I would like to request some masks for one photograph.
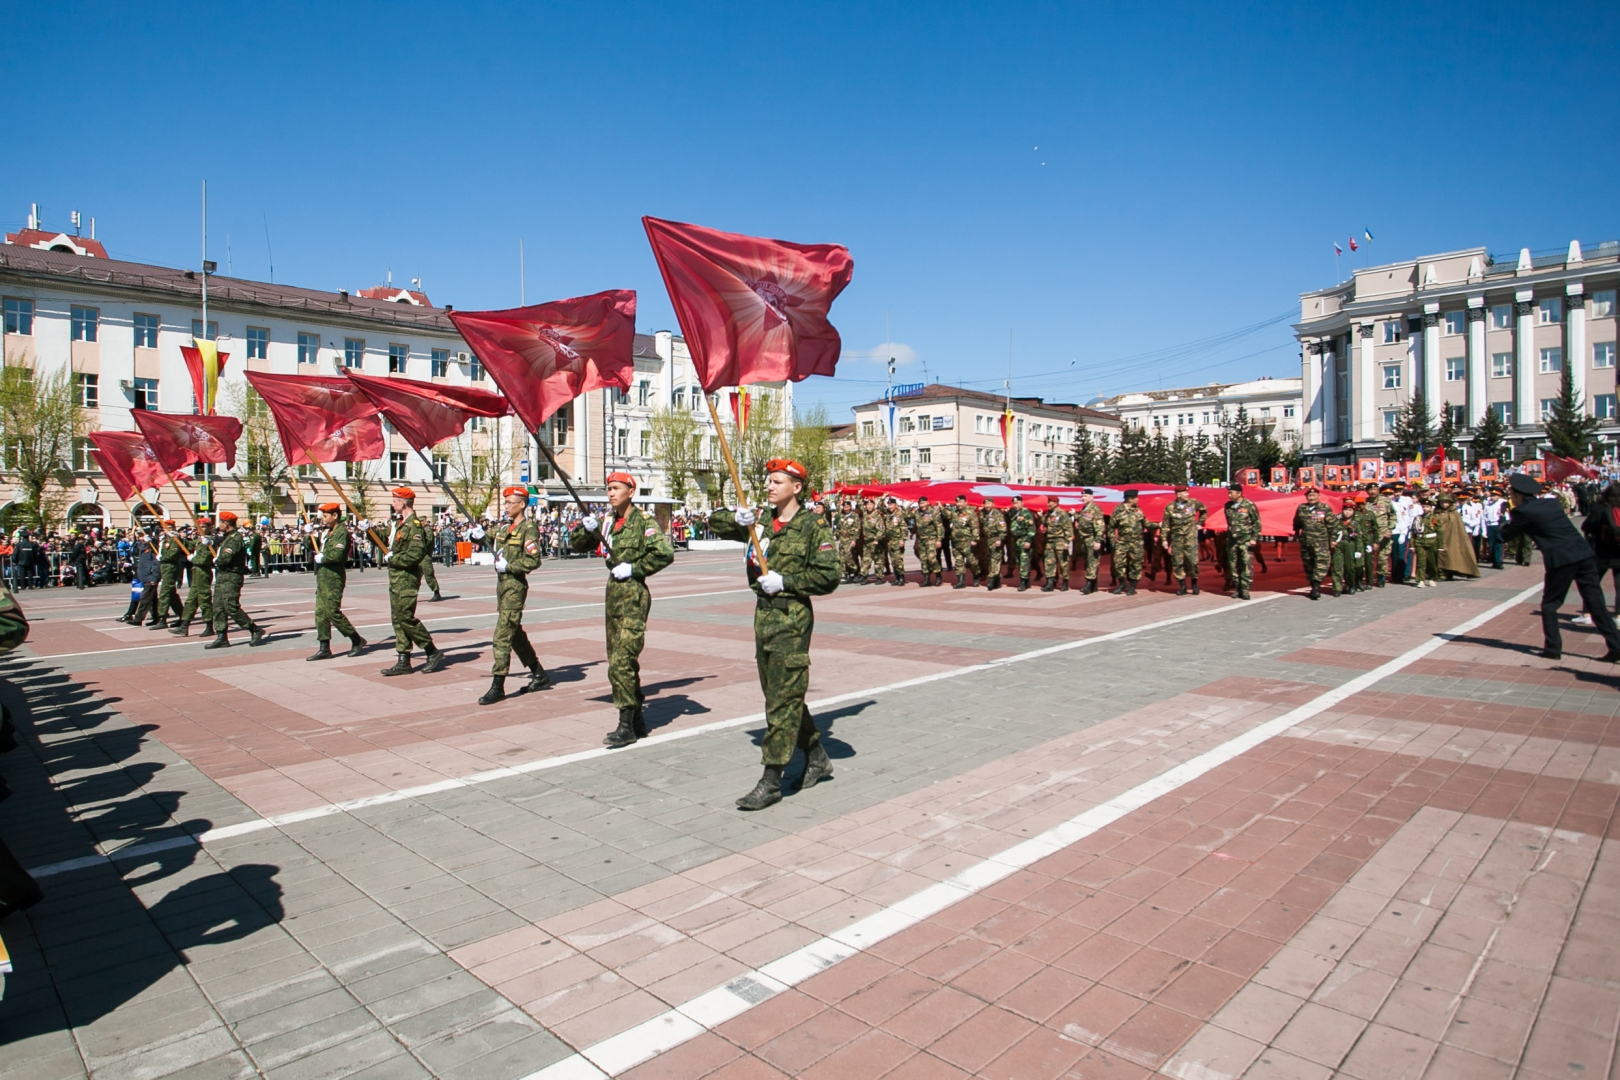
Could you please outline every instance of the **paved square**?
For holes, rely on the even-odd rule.
[[[311,665],[312,582],[300,574],[250,582],[243,602],[276,636],[267,646],[219,651],[112,622],[124,603],[111,589],[23,593],[34,635],[0,670],[24,743],[0,762],[15,795],[0,806],[0,832],[48,891],[44,903],[0,926],[15,967],[0,999],[0,1077],[771,1077],[860,1078],[1613,1077],[1620,1012],[1620,672],[1600,662],[1601,640],[1572,626],[1563,662],[1537,659],[1539,565],[1422,591],[1397,587],[1312,604],[1299,595],[1298,561],[1273,563],[1249,604],[1225,598],[845,586],[818,604],[811,697],[837,776],[753,816],[732,807],[757,776],[761,701],[753,666],[752,605],[736,556],[684,554],[658,578],[643,667],[653,737],[620,752],[599,745],[615,719],[605,673],[598,565],[551,562],[533,578],[527,627],[557,685],[481,709],[495,606],[491,573],[471,567],[441,573],[447,600],[420,608],[452,662],[438,675],[383,679],[389,649]],[[354,576],[346,608],[373,642],[387,635],[382,575]]]

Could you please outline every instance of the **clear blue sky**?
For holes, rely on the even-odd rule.
[[[518,303],[518,238],[525,238],[530,302],[621,286],[638,289],[643,331],[675,326],[638,219],[644,213],[787,239],[846,243],[856,259],[855,280],[832,311],[847,349],[837,379],[802,383],[800,401],[824,401],[836,420],[881,389],[886,315],[905,363],[900,376],[1000,389],[1012,330],[1014,391],[1072,401],[1120,390],[1299,372],[1287,319],[1236,339],[1229,334],[1297,310],[1297,294],[1334,281],[1333,242],[1371,227],[1375,262],[1482,244],[1495,253],[1620,237],[1620,98],[1615,71],[1620,5],[1335,5],[1329,10],[1243,5],[1126,6],[1126,13],[1079,5],[722,4],[659,3],[610,5],[212,5],[173,9],[5,3],[7,156],[0,178],[0,222],[15,230],[37,200],[50,228],[82,209],[114,256],[189,267],[198,261],[198,181],[209,179],[212,256],[242,277],[268,277],[267,218],[277,281],[334,289],[421,278],[435,302],[477,309]]]

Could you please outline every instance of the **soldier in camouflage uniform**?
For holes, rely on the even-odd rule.
[[[1072,515],[1053,499],[1045,517],[1046,543],[1042,562],[1044,580],[1042,590],[1049,592],[1060,587],[1062,591],[1068,591],[1072,553],[1071,549],[1075,530]]]
[[[952,508],[948,511],[955,575],[954,588],[959,589],[972,585],[979,569],[975,548],[981,538],[981,525],[978,511],[969,505],[965,495],[958,495]]]
[[[1076,557],[1084,561],[1085,594],[1096,593],[1098,586],[1097,582],[1103,545],[1108,529],[1108,522],[1092,493],[1088,490],[1083,493],[1081,508],[1073,514],[1073,532]]]
[[[920,495],[917,507],[910,517],[915,538],[914,547],[921,565],[923,587],[934,587],[943,583],[940,555],[943,544],[943,524],[941,508],[932,505],[927,495]]]
[[[1393,502],[1385,491],[1379,490],[1373,485],[1368,485],[1369,496],[1368,508],[1374,523],[1374,552],[1371,568],[1374,587],[1383,588],[1391,576],[1391,558],[1396,520],[1396,515]]]
[[[227,629],[231,620],[250,632],[250,645],[257,646],[265,639],[265,630],[254,623],[241,607],[240,594],[248,568],[248,560],[243,535],[237,525],[237,515],[229,511],[219,513],[222,536],[214,555],[213,624],[216,636],[204,649],[229,648]]]
[[[766,731],[761,744],[764,773],[754,788],[736,803],[741,810],[760,810],[782,800],[782,775],[796,748],[805,750],[806,762],[801,791],[832,775],[832,767],[805,701],[809,676],[809,648],[815,620],[810,597],[832,592],[839,585],[836,541],[817,516],[801,512],[800,495],[809,474],[799,462],[774,458],[766,464],[768,510],[760,524],[769,573],[763,572],[751,551],[747,563],[748,579],[757,596],[755,618],[756,662],[765,699]],[[745,540],[756,517],[752,509],[718,510],[710,517],[710,528],[721,538]]]
[[[188,636],[190,624],[194,617],[200,617],[204,627],[211,627],[213,620],[212,587],[213,552],[212,521],[207,515],[198,518],[196,524],[196,537],[190,559],[190,582],[185,603],[175,626],[170,628],[170,633],[179,636]]]
[[[431,530],[427,530],[429,547],[428,552],[422,563],[423,583],[427,585],[431,592],[430,602],[439,602],[443,599],[438,581],[435,574],[433,557],[434,537]]]
[[[313,661],[331,658],[330,641],[334,627],[352,642],[348,656],[361,656],[367,643],[340,608],[346,585],[347,564],[352,551],[352,537],[348,525],[341,520],[341,505],[335,501],[320,505],[321,526],[313,541],[317,547],[313,557],[315,565],[316,593],[314,618],[318,642],[317,651],[306,659]]]
[[[603,739],[609,748],[628,746],[649,733],[644,718],[644,696],[641,688],[639,657],[644,646],[651,599],[646,579],[673,562],[673,546],[654,519],[632,504],[637,481],[628,473],[617,470],[606,478],[610,512],[606,527],[592,514],[583,519],[570,539],[574,551],[589,551],[601,545],[609,570],[605,599],[608,676],[619,715],[617,728]],[[823,531],[828,528],[820,515],[807,514],[821,522]]]
[[[1356,513],[1353,500],[1347,499],[1340,514],[1332,536],[1332,575],[1334,596],[1356,593],[1366,555],[1365,550],[1366,543],[1359,531],[1360,522]]]
[[[883,557],[885,550],[886,519],[872,498],[868,497],[864,500],[861,530],[861,563],[863,584],[879,584],[883,571]]]
[[[408,487],[398,487],[391,491],[391,509],[396,518],[388,542],[388,553],[380,560],[389,572],[389,592],[391,619],[395,635],[396,663],[382,672],[386,677],[412,673],[410,658],[413,645],[422,647],[426,653],[426,661],[421,669],[424,674],[436,672],[445,664],[444,653],[435,646],[427,627],[416,617],[416,606],[420,588],[423,562],[431,557],[431,543],[426,528],[414,510],[415,491]]]
[[[541,565],[541,549],[537,525],[527,517],[528,487],[519,485],[504,487],[502,494],[505,524],[493,526],[488,534],[491,551],[495,554],[497,619],[492,638],[492,686],[478,700],[479,705],[492,705],[505,699],[504,684],[509,671],[511,653],[515,651],[520,661],[531,672],[525,691],[544,690],[552,684],[522,626],[528,587],[527,575]]]
[[[1108,527],[1112,537],[1112,570],[1117,582],[1112,594],[1135,595],[1137,583],[1142,575],[1146,528],[1146,520],[1138,504],[1138,493],[1134,490],[1126,490],[1122,504],[1113,513],[1108,521]]]
[[[859,548],[861,541],[862,525],[858,499],[853,496],[846,496],[838,502],[834,523],[843,569],[843,581],[847,583],[860,580]]]
[[[1378,528],[1376,518],[1370,507],[1370,496],[1365,492],[1357,492],[1352,499],[1354,509],[1357,535],[1363,545],[1363,558],[1357,566],[1358,576],[1356,583],[1357,591],[1372,588],[1374,573],[1373,563],[1376,556],[1378,540]]]
[[[1177,484],[1175,498],[1163,510],[1160,525],[1161,544],[1169,556],[1171,574],[1178,584],[1177,596],[1186,595],[1190,587],[1192,594],[1199,595],[1199,532],[1207,515],[1205,505],[1189,497],[1187,485]]]
[[[983,577],[988,591],[993,591],[1001,587],[1004,552],[1004,542],[1007,535],[1007,518],[1003,511],[987,501],[981,510],[981,532],[986,554]]]
[[[905,553],[906,541],[909,529],[907,512],[892,495],[888,500],[885,515],[884,543],[893,575],[892,585],[902,587],[906,584]]]
[[[1251,553],[1260,540],[1261,524],[1258,510],[1254,503],[1243,496],[1241,483],[1228,484],[1229,497],[1224,509],[1227,527],[1226,549],[1228,585],[1235,589],[1237,599],[1249,600],[1253,573]]]
[[[1322,502],[1317,487],[1307,488],[1305,500],[1295,512],[1294,531],[1299,543],[1301,558],[1310,588],[1309,599],[1320,600],[1321,584],[1331,571],[1332,559],[1332,533],[1334,526],[1332,509]]]
[[[1008,518],[1007,532],[1013,544],[1020,584],[1017,591],[1025,591],[1029,588],[1033,557],[1034,542],[1039,532],[1039,522],[1033,512],[1025,507],[1022,495],[1014,495]]]
[[[1416,587],[1435,587],[1439,574],[1439,554],[1441,543],[1437,520],[1438,512],[1432,495],[1426,490],[1419,494],[1418,501],[1422,514],[1416,520],[1411,534],[1414,553],[1414,570],[1412,584]]]
[[[178,594],[179,580],[187,555],[174,533],[175,523],[172,519],[163,519],[161,523],[163,530],[158,549],[159,581],[154,620],[149,626],[150,630],[167,629],[171,609],[178,615],[183,615],[183,607]]]

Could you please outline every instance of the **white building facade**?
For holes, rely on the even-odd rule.
[[[1274,438],[1285,451],[1300,446],[1303,411],[1302,380],[1264,378],[1250,381],[1165,390],[1128,392],[1093,403],[1094,408],[1116,416],[1123,422],[1172,439],[1181,434],[1194,439],[1200,434],[1214,442],[1222,437],[1224,420],[1233,420],[1241,409],[1254,425]]]

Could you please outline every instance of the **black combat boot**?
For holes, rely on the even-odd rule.
[[[636,705],[633,721],[633,727],[635,735],[639,739],[648,737],[649,733],[649,729],[646,723],[644,709],[644,703]]]
[[[1133,596],[1137,594],[1137,586],[1135,581],[1127,581],[1126,586],[1126,595]]]
[[[1030,587],[1029,578],[1021,576],[1018,591],[1027,591]]]
[[[1041,587],[1041,591],[1046,592],[1052,592],[1056,590],[1056,585],[1054,579],[1051,578],[1047,578]]]
[[[436,590],[433,593],[430,602],[439,602],[443,600],[443,598],[440,592]]]
[[[396,663],[389,668],[380,670],[383,676],[395,676],[407,674],[413,671],[410,662],[410,654],[405,652],[396,652]]]
[[[1240,587],[1237,592],[1237,598],[1241,600],[1247,600],[1251,599],[1248,588],[1244,587]]]
[[[1200,595],[1200,590],[1197,577],[1191,578],[1191,593],[1194,595]]]
[[[176,625],[170,628],[169,632],[174,635],[184,637],[189,635],[189,622],[177,622]]]
[[[620,748],[631,745],[638,740],[635,728],[635,719],[636,709],[632,707],[619,709],[618,725],[615,730],[604,737],[603,745],[609,748]]]
[[[1185,578],[1179,582],[1179,586],[1175,595],[1179,597],[1187,595],[1188,589]]]
[[[808,789],[822,780],[831,778],[833,774],[832,762],[819,742],[806,752],[806,766],[799,785],[800,790]]]
[[[318,642],[318,648],[315,653],[306,658],[307,661],[318,661],[332,658],[334,655],[330,648],[330,644],[328,640],[322,640]]]
[[[266,631],[261,626],[253,626],[250,631],[250,646],[257,646],[263,643],[266,638]]]
[[[1115,587],[1110,590],[1110,594],[1115,595],[1121,595],[1127,593],[1127,583],[1121,581],[1115,585]]]
[[[1320,582],[1312,582],[1308,596],[1309,599],[1315,601],[1321,598]]]
[[[958,571],[953,585],[953,589],[963,589],[968,587],[966,575],[964,571]]]
[[[226,648],[230,646],[227,632],[223,631],[217,633],[215,639],[203,647],[206,649],[215,649]]]
[[[478,704],[482,706],[490,705],[501,702],[505,699],[504,685],[505,675],[493,675],[492,683],[487,692],[478,699]]]
[[[1083,591],[1085,595],[1095,594],[1098,590],[1098,583],[1097,579],[1093,578],[1087,580],[1086,585]]]
[[[426,662],[421,670],[423,674],[429,674],[439,671],[445,664],[445,655],[443,650],[435,649],[427,654]]]
[[[362,655],[367,646],[366,640],[357,633],[350,639],[351,646],[347,654],[348,656],[355,657]]]
[[[774,765],[766,765],[760,779],[752,790],[737,801],[737,807],[742,810],[751,811],[763,809],[781,801],[782,797],[781,784],[784,766]]]
[[[906,584],[906,576],[904,571],[899,571],[895,573],[892,584],[897,587],[904,587]]]
[[[552,684],[548,674],[543,667],[537,664],[531,671],[529,681],[525,687],[525,692],[534,692],[548,689]]]
[[[170,627],[166,619],[160,619],[148,625],[148,629],[153,631],[160,630],[165,630]]]

